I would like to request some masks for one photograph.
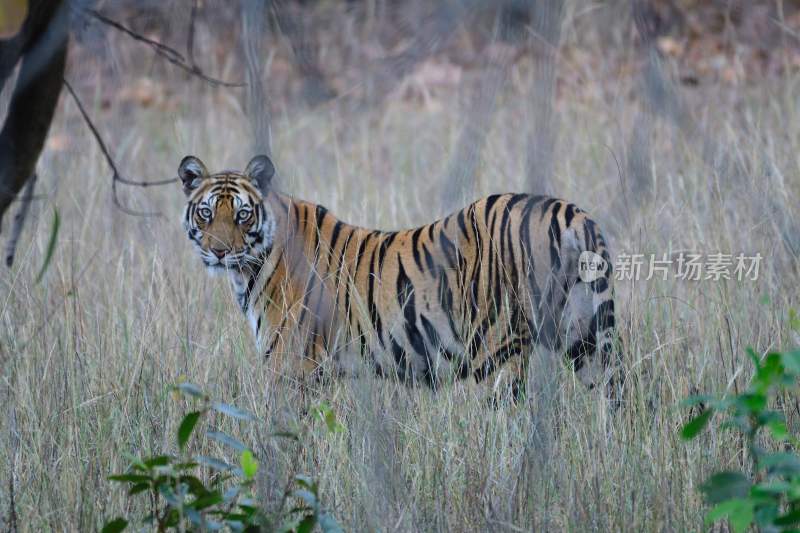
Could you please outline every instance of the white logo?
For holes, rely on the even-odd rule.
[[[607,269],[607,263],[600,255],[590,251],[585,251],[580,254],[578,264],[578,274],[581,281],[588,283],[592,282],[604,276]]]

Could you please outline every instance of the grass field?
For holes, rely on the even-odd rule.
[[[643,279],[617,282],[617,309],[629,388],[624,407],[613,416],[563,368],[551,376],[533,376],[532,398],[521,406],[493,411],[458,386],[436,392],[373,379],[345,380],[317,392],[333,406],[347,431],[330,435],[314,425],[305,448],[267,437],[271,431],[309,425],[298,416],[296,392],[275,385],[269,366],[255,352],[250,333],[224,278],[208,278],[179,225],[184,198],[179,186],[119,190],[128,206],[164,213],[159,217],[131,217],[114,208],[110,194],[110,170],[66,93],[40,165],[40,195],[13,269],[0,270],[0,524],[14,512],[21,530],[90,531],[112,516],[138,509],[105,477],[128,466],[126,456],[176,452],[173,434],[186,408],[167,388],[182,378],[198,384],[218,399],[254,411],[260,422],[236,425],[221,419],[212,421],[254,447],[262,463],[257,486],[264,501],[275,503],[290,472],[317,474],[325,503],[346,530],[651,531],[703,530],[703,504],[696,487],[711,470],[741,463],[743,445],[714,424],[703,438],[685,444],[677,433],[689,412],[678,403],[691,393],[738,390],[752,373],[744,349],[751,344],[759,353],[800,343],[788,330],[788,310],[799,305],[797,196],[800,192],[800,125],[796,74],[741,86],[699,86],[683,95],[701,133],[687,134],[669,121],[654,120],[650,165],[654,179],[648,193],[635,195],[624,163],[641,104],[635,99],[636,74],[604,80],[576,59],[561,67],[566,74],[556,107],[560,128],[551,189],[593,214],[604,229],[615,253],[761,253],[758,281],[719,280]],[[419,225],[441,216],[442,180],[468,109],[454,87],[437,88],[427,102],[395,96],[367,109],[333,103],[310,110],[302,106],[281,108],[272,116],[273,150],[284,191],[323,204],[347,222],[390,229]],[[248,123],[236,90],[213,89],[198,81],[155,73],[154,104],[122,103],[121,88],[137,84],[152,65],[114,36],[111,50],[120,71],[136,73],[106,77],[92,61],[73,61],[69,75],[129,178],[158,179],[174,176],[181,157],[192,152],[214,169],[243,167],[251,156]],[[532,86],[523,60],[501,91],[479,167],[474,194],[526,190],[524,136],[535,125],[522,120]],[[41,282],[37,283],[56,209],[61,221],[54,257]],[[208,438],[197,441],[196,452],[231,458],[230,452]],[[800,423],[800,404],[793,400],[783,406],[792,429]],[[209,61],[209,71],[231,75],[235,67],[223,58]]]

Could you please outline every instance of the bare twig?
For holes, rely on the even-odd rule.
[[[101,22],[110,26],[124,33],[133,39],[151,46],[156,53],[174,65],[188,73],[216,86],[231,87],[244,87],[243,83],[228,82],[211,77],[204,73],[193,61],[193,53],[190,47],[190,61],[188,64],[182,54],[170,47],[141,35],[128,28],[120,23],[109,18],[93,9],[89,9],[85,11]],[[193,44],[194,19],[192,18],[190,30],[190,44]],[[194,18],[195,14],[193,6],[192,14]]]
[[[14,483],[13,470],[9,477],[8,487],[9,491],[9,512],[8,525],[9,531],[15,533],[18,531],[17,522],[17,518],[15,498],[15,485]]]
[[[194,47],[195,27],[196,15],[197,17],[198,4],[197,0],[193,0],[190,13],[190,18],[187,42],[187,54],[189,63],[192,67],[196,67],[196,64],[194,56]]]
[[[7,267],[12,267],[18,242],[22,232],[33,198],[33,193],[37,176],[34,172],[24,186],[20,199],[20,206],[12,222],[11,233],[6,248],[6,263]]]
[[[11,408],[9,415],[9,453],[8,457],[9,465],[9,478],[8,482],[9,500],[9,504],[8,519],[6,523],[7,531],[17,533],[18,529],[18,519],[16,507],[15,488],[15,466],[17,459],[19,444],[19,437],[17,425],[17,420],[16,409]],[[10,386],[7,390],[7,400],[11,400],[10,396],[14,394]],[[6,405],[13,405],[9,401]]]
[[[142,42],[150,46],[161,55],[170,59],[183,62],[186,59],[178,51],[166,45],[143,36],[137,33],[118,22],[111,19],[93,9],[88,9],[87,12],[95,18],[104,23],[126,34],[135,40]]]
[[[68,81],[65,79],[64,84],[70,94],[75,102],[84,120],[91,131],[107,161],[113,172],[112,181],[112,197],[115,206],[125,213],[136,216],[160,216],[159,212],[140,212],[132,210],[122,205],[119,201],[117,194],[117,183],[134,186],[144,187],[165,185],[175,182],[177,178],[152,181],[142,181],[125,179],[120,174],[117,166],[106,145],[95,126],[88,115],[81,101]]]

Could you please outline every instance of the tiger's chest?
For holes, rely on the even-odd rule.
[[[263,351],[263,334],[266,324],[266,316],[262,312],[257,305],[253,305],[254,302],[249,301],[251,289],[250,280],[246,276],[239,272],[230,271],[230,275],[231,287],[239,307],[243,310],[259,351]]]

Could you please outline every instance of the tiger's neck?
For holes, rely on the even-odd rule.
[[[269,265],[272,254],[272,248],[268,248],[261,256],[258,260],[252,261],[244,268],[230,271],[230,277],[233,289],[238,303],[243,312],[247,313],[257,292],[256,287],[265,269]]]
[[[285,244],[280,237],[290,215],[289,211],[292,203],[291,198],[272,192],[265,200],[265,205],[270,211],[274,221],[274,225],[272,229],[271,245],[261,252],[256,259],[252,260],[241,269],[229,271],[232,285],[238,304],[244,313],[248,315],[256,299],[275,272],[277,264],[277,260],[281,255],[282,250]]]
[[[346,244],[341,248],[339,260],[333,260],[329,255],[337,245],[345,241],[361,242],[369,236],[379,240],[391,234],[362,228],[342,222],[321,205],[297,199],[272,191],[265,199],[265,206],[269,209],[275,223],[270,248],[264,251],[259,258],[246,268],[232,273],[232,282],[240,307],[246,315],[262,312],[266,303],[255,303],[279,288],[281,304],[289,304],[296,298],[302,298],[307,291],[308,280],[319,266],[318,261],[323,260],[326,269],[331,267],[331,261],[337,265],[333,268],[351,270],[345,252]],[[325,221],[330,231],[326,232],[323,228]],[[357,260],[357,253],[351,260]],[[340,236],[349,235],[346,239]]]

